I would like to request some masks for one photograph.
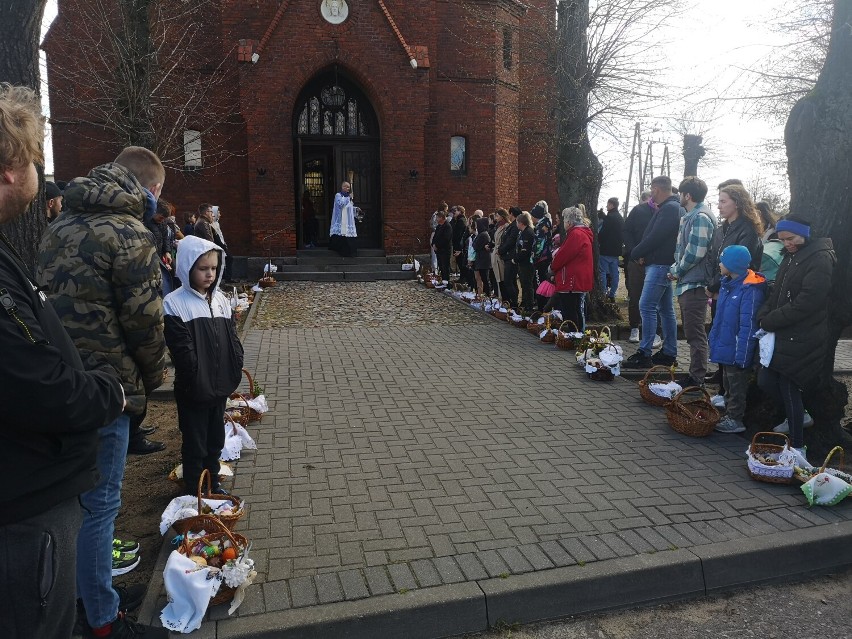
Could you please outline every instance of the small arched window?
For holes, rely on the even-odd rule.
[[[464,136],[452,136],[450,140],[450,172],[457,175],[465,175],[467,172],[467,138]]]

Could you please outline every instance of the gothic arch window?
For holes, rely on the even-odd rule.
[[[376,137],[378,133],[374,112],[368,100],[355,86],[334,74],[326,74],[311,83],[303,92],[296,110],[296,135],[305,136],[348,137]]]
[[[464,136],[452,136],[450,139],[450,170],[453,175],[467,175],[467,138]]]

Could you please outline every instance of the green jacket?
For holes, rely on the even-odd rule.
[[[161,281],[159,262],[151,234],[143,224],[147,196],[138,180],[123,166],[111,163],[94,168],[86,178],[77,178],[67,186],[64,195],[69,209],[46,229],[40,245],[37,279],[48,291],[52,304],[85,362],[91,356],[110,365],[121,379],[127,399],[126,413],[137,414],[144,412],[146,396],[162,384],[164,364],[163,306],[160,295]]]

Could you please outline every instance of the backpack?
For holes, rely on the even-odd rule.
[[[760,267],[760,272],[766,277],[767,281],[771,282],[775,281],[778,269],[783,259],[783,254],[784,244],[779,240],[774,239],[768,241],[763,247],[763,252]]]

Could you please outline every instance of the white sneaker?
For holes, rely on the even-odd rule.
[[[652,347],[652,349],[656,350],[662,347],[663,343],[662,339],[659,335],[655,335]]]
[[[630,335],[628,339],[628,342],[633,343],[639,343],[640,339],[639,334],[639,330],[638,328],[634,328],[632,329],[631,330]]]
[[[779,433],[789,433],[789,424],[787,418],[784,421],[773,428],[773,431]],[[803,427],[806,428],[813,426],[814,420],[806,410],[804,413],[804,418]]]
[[[710,399],[713,406],[717,408],[724,409],[726,405],[725,399],[723,395],[713,395]]]
[[[725,415],[718,423],[715,428],[716,431],[722,433],[730,433],[732,434],[744,432],[746,429],[743,423]]]

